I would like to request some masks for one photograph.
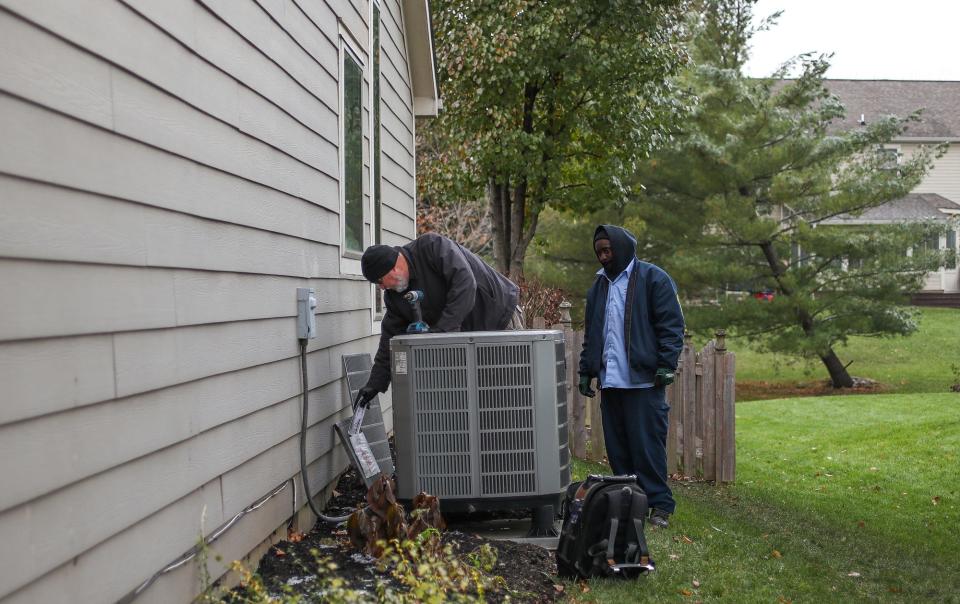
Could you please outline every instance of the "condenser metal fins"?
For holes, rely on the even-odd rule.
[[[568,447],[565,350],[562,331],[529,331],[475,332],[397,336],[391,340],[398,493],[401,499],[410,499],[422,490],[444,499],[483,504],[485,500],[551,501],[563,493],[570,479]]]

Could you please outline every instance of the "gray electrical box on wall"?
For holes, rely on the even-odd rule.
[[[315,311],[317,304],[315,296],[315,290],[312,288],[297,288],[297,335],[298,339],[307,339],[314,338],[316,334]]]
[[[526,330],[520,331],[441,333],[395,336],[391,341],[391,365],[398,496],[407,501],[422,490],[440,497],[445,506],[459,502],[473,508],[516,507],[553,504],[564,492],[570,481],[567,420],[566,374],[563,332],[548,330]]]

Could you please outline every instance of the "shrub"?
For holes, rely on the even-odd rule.
[[[534,317],[544,317],[547,326],[551,326],[560,322],[560,304],[565,298],[564,292],[560,289],[547,286],[541,281],[533,277],[524,277],[519,280],[520,294],[520,305],[524,310],[527,328],[532,327]]]

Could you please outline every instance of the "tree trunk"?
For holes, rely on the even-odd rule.
[[[826,352],[818,355],[828,371],[834,388],[848,388],[853,387],[853,381],[846,369],[831,347],[828,347]],[[767,242],[760,246],[776,281],[778,285],[779,293],[788,297],[793,294],[792,290],[783,283],[782,276],[784,271],[772,242]],[[814,322],[810,314],[801,308],[797,310],[798,321],[805,335],[812,336],[815,330]]]
[[[487,186],[487,197],[491,207],[494,243],[494,253],[496,268],[502,273],[515,281],[522,276],[526,251],[536,231],[543,193],[535,194],[537,203],[528,204],[528,183],[526,175],[522,174],[510,176],[496,175],[489,178]],[[540,89],[539,85],[527,82],[524,92],[522,131],[530,135],[534,130],[534,109]]]
[[[832,348],[828,348],[827,353],[819,355],[821,359],[828,371],[834,388],[849,388],[853,387],[853,381],[847,370],[835,353]]]
[[[527,197],[527,189],[525,181],[521,179],[519,185],[512,187],[508,182],[497,182],[492,178],[487,182],[486,195],[491,211],[494,258],[496,269],[515,281],[522,276],[526,252],[538,226],[539,211],[533,211],[528,208]],[[540,207],[539,203],[533,207]]]

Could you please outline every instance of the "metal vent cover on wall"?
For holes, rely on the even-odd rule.
[[[531,331],[475,332],[398,336],[391,340],[398,492],[401,499],[410,499],[422,490],[447,500],[530,499],[558,496],[569,482],[569,455],[567,449],[565,362],[562,331]]]

